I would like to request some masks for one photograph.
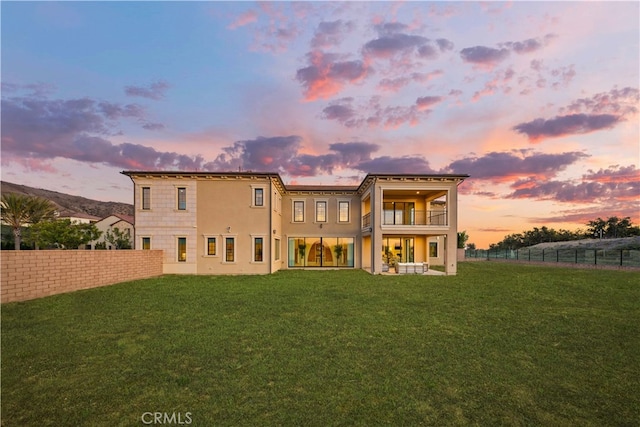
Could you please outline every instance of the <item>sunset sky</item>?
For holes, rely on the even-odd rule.
[[[460,186],[459,226],[480,249],[501,240],[505,235],[541,226],[574,230],[597,217],[630,216],[636,225],[640,222],[640,94],[640,2],[631,2],[5,2],[1,3],[2,112],[2,180],[107,201],[133,202],[133,185],[121,170],[264,171],[280,173],[286,184],[356,184],[368,173],[452,173],[472,176]]]

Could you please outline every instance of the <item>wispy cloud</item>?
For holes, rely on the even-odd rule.
[[[571,115],[560,116],[550,119],[545,119],[539,118],[529,122],[521,123],[512,128],[517,132],[526,135],[530,141],[535,143],[547,138],[560,137],[573,134],[583,134],[593,132],[599,130],[612,128],[616,124],[621,121],[621,117],[610,114],[569,114]]]
[[[411,105],[385,106],[381,104],[381,97],[377,96],[372,97],[365,103],[356,104],[354,98],[350,97],[342,98],[331,102],[322,112],[321,118],[336,121],[348,128],[367,127],[371,128],[380,127],[387,129],[393,129],[405,125],[415,126],[428,117],[432,107],[444,100],[442,96],[427,95],[416,99],[415,103]]]
[[[550,119],[539,118],[515,125],[512,129],[517,132],[526,135],[530,142],[538,142],[547,138],[552,138],[575,134],[584,134],[611,128],[625,120],[627,116],[636,114],[640,95],[638,89],[628,87],[621,89],[613,89],[608,92],[599,93],[589,98],[581,98],[560,109],[561,112],[569,112]]]
[[[444,74],[442,70],[436,70],[426,73],[416,72],[393,78],[385,78],[380,81],[377,88],[386,92],[396,92],[411,83],[424,83],[441,76]]]
[[[158,81],[150,84],[146,86],[125,86],[125,95],[133,97],[140,97],[155,100],[159,100],[164,98],[166,90],[171,86],[165,81]]]
[[[264,25],[260,25],[253,28],[254,41],[252,46],[254,50],[270,52],[275,54],[279,54],[287,51],[289,47],[300,35],[302,31],[301,27],[305,23],[304,19],[293,19],[288,12],[289,5],[287,3],[269,2],[259,2],[258,7],[259,11],[256,20],[262,21],[262,17],[267,23]],[[239,21],[238,24],[253,19],[253,15],[249,14],[244,17],[244,21]],[[292,9],[302,10],[305,6],[292,4]]]
[[[548,34],[541,38],[532,38],[521,41],[499,43],[497,48],[479,45],[465,48],[460,51],[460,55],[463,61],[481,67],[492,68],[496,66],[500,63],[509,58],[511,52],[518,54],[527,54],[538,51],[547,45],[558,36],[554,34]]]
[[[254,10],[247,10],[239,15],[232,23],[227,26],[228,29],[234,30],[241,27],[248,25],[252,23],[257,22],[258,18],[258,13]]]
[[[1,90],[3,94],[10,94],[19,92],[23,91],[27,91],[27,96],[32,97],[42,97],[47,96],[55,92],[57,88],[55,85],[48,83],[19,84],[9,82],[1,82]]]
[[[505,47],[518,54],[528,54],[537,51],[541,49],[547,45],[552,41],[558,37],[556,34],[548,34],[541,38],[532,38],[521,41],[500,43],[500,47]]]
[[[383,22],[374,26],[374,30],[378,33],[378,37],[365,42],[362,48],[362,54],[365,62],[378,61],[388,61],[390,69],[405,71],[419,67],[422,60],[432,60],[437,58],[441,53],[451,51],[455,46],[450,40],[443,38],[432,40],[422,35],[410,33],[409,26],[400,22]]]
[[[473,47],[465,48],[460,51],[460,55],[463,61],[472,64],[492,67],[503,61],[509,57],[509,49],[503,48],[498,49],[484,46],[475,46]]]
[[[583,175],[582,180],[577,182],[573,180],[564,181],[552,180],[542,181],[531,179],[517,181],[511,187],[515,190],[506,197],[517,199],[522,198],[541,200],[551,200],[568,203],[584,203],[591,204],[610,200],[621,201],[636,201],[640,192],[640,171],[632,165],[625,167],[616,166]]]
[[[560,109],[561,112],[576,113],[580,113],[584,112],[592,114],[597,114],[606,113],[624,115],[638,113],[638,103],[640,103],[640,91],[636,88],[626,87],[621,89],[614,88],[607,92],[599,93],[587,98],[581,98],[572,102],[566,107]]]
[[[470,156],[452,162],[444,170],[449,173],[468,173],[475,179],[488,180],[494,182],[510,182],[521,177],[526,177],[532,179],[547,179],[554,176],[579,160],[590,156],[580,152],[568,152],[556,154],[533,152],[526,150],[516,150],[507,152],[490,152],[480,156]]]
[[[310,43],[313,49],[322,49],[333,48],[341,44],[344,39],[355,29],[355,24],[351,21],[344,21],[339,19],[334,21],[323,21],[319,23],[315,33]]]

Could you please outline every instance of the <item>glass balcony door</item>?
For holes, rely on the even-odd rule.
[[[415,225],[415,202],[383,202],[383,216],[385,225]]]

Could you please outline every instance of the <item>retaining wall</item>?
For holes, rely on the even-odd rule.
[[[28,300],[78,290],[104,286],[127,281],[159,276],[163,274],[163,251],[159,250],[32,250],[26,251],[2,250],[0,254],[0,299],[2,303]]]

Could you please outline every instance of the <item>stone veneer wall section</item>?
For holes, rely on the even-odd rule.
[[[84,289],[105,286],[122,282],[160,276],[163,272],[163,251],[159,250],[46,250],[24,251],[2,250],[0,254],[0,299],[2,303],[27,300]]]

